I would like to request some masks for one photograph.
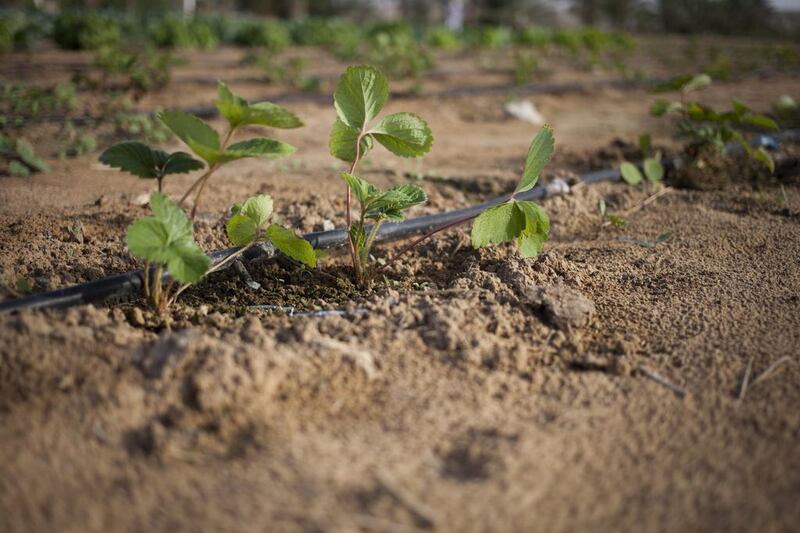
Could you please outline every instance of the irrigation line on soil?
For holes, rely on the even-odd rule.
[[[0,314],[28,309],[63,307],[105,300],[112,297],[120,297],[142,289],[143,282],[143,269],[104,278],[94,281],[48,292],[41,293],[0,303]],[[421,234],[461,219],[466,222],[487,208],[509,200],[507,194],[470,207],[415,218],[396,223],[384,222],[376,234],[376,242],[385,242],[407,238],[412,235]],[[346,245],[348,241],[348,232],[344,228],[327,231],[307,233],[303,237],[316,249],[331,249]],[[580,183],[589,184],[622,179],[619,170],[615,168],[590,172],[580,176]],[[540,185],[515,197],[520,200],[538,200],[550,195],[564,194],[560,190],[548,191],[547,185]],[[759,136],[758,143],[775,145],[779,140],[800,138],[800,130],[788,130],[774,136]],[[272,247],[250,247],[243,255],[248,260],[275,254]],[[234,247],[208,253],[214,264],[218,264],[237,252],[239,248]],[[679,160],[664,161],[665,170],[669,170],[680,164]]]
[[[114,297],[120,297],[142,289],[143,282],[143,269],[104,278],[94,281],[57,290],[33,295],[0,303],[0,314],[27,309],[64,307],[103,300]],[[502,196],[474,206],[432,215],[423,216],[396,223],[385,222],[380,226],[375,241],[386,242],[425,232],[459,218],[476,215],[486,208],[507,201],[507,196]],[[308,233],[303,236],[316,249],[331,249],[346,245],[348,241],[348,232],[342,228],[336,230]],[[618,169],[607,169],[586,174],[581,178],[584,183],[591,183],[621,179]],[[539,186],[516,197],[521,200],[534,200],[544,198],[547,194],[546,186]],[[231,255],[237,252],[239,248],[229,248],[212,252],[208,254],[215,264],[223,261]],[[244,255],[245,259],[251,260],[270,254],[269,250],[259,247],[252,247]]]

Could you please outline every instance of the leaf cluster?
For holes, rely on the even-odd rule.
[[[710,106],[694,101],[686,101],[686,94],[711,84],[711,78],[705,74],[678,79],[666,89],[678,88],[683,96],[682,101],[671,101],[663,99],[656,100],[651,107],[651,114],[655,116],[675,115],[679,117],[676,127],[676,137],[686,139],[688,148],[699,154],[703,149],[709,148],[722,152],[727,143],[734,142],[742,146],[748,155],[768,167],[770,172],[774,171],[774,161],[762,146],[754,150],[744,136],[744,131],[749,129],[764,130],[775,130],[779,128],[776,122],[767,116],[755,113],[743,103],[737,100],[733,101],[731,110],[722,112],[716,110]]]
[[[343,171],[342,176],[344,180],[353,191],[361,207],[362,218],[378,221],[386,220],[395,221],[400,221],[404,219],[403,211],[427,201],[427,196],[423,190],[415,185],[407,184],[395,186],[383,192],[362,178]]]
[[[384,75],[376,68],[362,65],[349,67],[340,78],[335,89],[334,98],[337,117],[330,135],[330,150],[332,155],[338,159],[350,162],[366,155],[373,146],[374,140],[396,155],[403,157],[419,157],[430,151],[433,141],[433,136],[426,122],[415,114],[403,112],[387,115],[376,124],[371,125],[387,102],[389,95],[388,83]]]
[[[126,238],[128,248],[134,256],[149,263],[160,265],[166,267],[171,277],[181,283],[197,283],[211,266],[211,261],[194,241],[192,223],[182,209],[161,193],[155,191],[150,198],[150,205],[153,215],[138,220],[129,227]]]
[[[273,211],[273,199],[267,195],[258,195],[248,199],[241,205],[237,204],[232,209],[232,215],[226,225],[226,230],[229,240],[234,246],[245,247],[258,242],[271,242],[276,248],[287,256],[311,268],[317,267],[317,255],[310,243],[306,240],[296,236],[293,231],[276,223],[268,224],[269,219]]]
[[[539,253],[549,234],[549,218],[542,208],[534,202],[517,200],[515,196],[530,190],[535,186],[541,172],[552,157],[554,149],[554,137],[550,126],[544,126],[531,143],[522,176],[514,193],[508,202],[486,209],[475,220],[472,227],[471,236],[472,245],[476,248],[514,240],[522,257],[533,257]]]
[[[637,185],[645,180],[651,183],[656,183],[662,181],[664,174],[664,168],[658,157],[647,157],[642,164],[642,169],[644,172],[644,177],[638,167],[632,163],[626,161],[621,164],[620,169],[620,173],[624,181],[630,185]]]

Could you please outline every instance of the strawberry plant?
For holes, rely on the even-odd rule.
[[[287,256],[311,268],[317,265],[317,254],[306,240],[296,236],[293,231],[276,223],[268,224],[273,208],[273,201],[269,195],[259,195],[249,198],[242,204],[235,204],[231,210],[233,214],[226,224],[226,232],[231,243],[240,248],[215,266],[194,241],[192,223],[180,207],[159,192],[153,192],[149,200],[153,215],[138,220],[129,227],[126,238],[128,249],[135,257],[145,262],[143,282],[143,294],[154,309],[163,314],[185,290],[208,275],[225,267],[251,247],[260,243],[269,243]]]
[[[246,249],[259,243],[266,242],[270,243],[285,255],[311,268],[317,267],[317,254],[309,242],[295,235],[293,231],[277,223],[267,224],[273,211],[273,199],[267,195],[258,195],[250,198],[242,204],[235,204],[231,210],[232,214],[226,225],[227,236],[232,244],[240,248],[236,255],[243,253]]]
[[[292,145],[266,137],[257,137],[232,144],[235,133],[241,128],[247,126],[259,126],[279,128],[296,128],[302,126],[302,122],[292,113],[281,106],[268,102],[252,104],[232,93],[225,83],[219,82],[216,106],[229,125],[222,140],[217,132],[201,119],[189,113],[178,110],[162,111],[157,115],[161,122],[188,146],[207,166],[206,170],[185,193],[178,204],[182,205],[194,193],[192,217],[196,214],[205,185],[216,170],[226,163],[249,157],[276,158],[291,154],[296,150]],[[141,177],[157,179],[160,188],[162,179],[169,173],[186,172],[200,168],[199,162],[180,152],[171,155],[152,149],[140,143],[122,143],[109,148],[100,158],[108,160],[111,165]]]
[[[494,243],[514,241],[522,257],[534,257],[541,251],[543,244],[548,239],[550,222],[546,213],[539,205],[531,201],[518,200],[516,196],[530,190],[535,186],[541,172],[552,157],[554,149],[554,139],[551,127],[545,126],[539,132],[530,145],[522,176],[517,186],[506,202],[484,210],[474,221],[471,233],[471,240],[474,248],[478,248]]]
[[[363,284],[368,278],[369,253],[382,222],[402,220],[404,211],[427,200],[425,193],[415,185],[401,185],[382,191],[356,174],[357,164],[378,142],[394,154],[404,157],[420,157],[430,150],[433,140],[431,132],[424,120],[413,114],[400,112],[383,117],[377,124],[373,125],[388,98],[388,84],[381,71],[369,66],[356,66],[348,68],[339,80],[334,95],[337,117],[331,133],[330,148],[333,156],[350,163],[350,170],[341,174],[346,183],[346,213],[351,257],[358,282]],[[434,229],[408,244],[392,257],[391,262],[434,234],[475,218],[471,234],[472,245],[476,248],[509,241],[515,241],[522,256],[531,257],[538,254],[549,234],[549,218],[541,207],[533,202],[519,199],[518,196],[531,190],[535,185],[541,172],[552,156],[554,148],[554,139],[551,127],[544,127],[535,137],[529,148],[523,174],[514,192],[501,204],[486,209],[479,214],[466,216]],[[351,195],[353,191],[360,206],[360,216],[354,220],[351,214]],[[367,220],[374,221],[370,227],[365,224]]]
[[[333,156],[350,164],[349,172],[341,174],[346,183],[346,214],[350,245],[350,252],[357,280],[361,283],[366,281],[369,252],[378,228],[384,220],[403,220],[403,211],[426,200],[426,194],[415,185],[396,186],[383,193],[356,174],[357,166],[377,142],[394,154],[403,157],[420,157],[429,151],[433,141],[433,136],[426,122],[416,115],[403,112],[384,116],[377,124],[373,123],[388,100],[389,88],[385,77],[378,69],[368,66],[353,66],[348,68],[340,78],[335,89],[334,98],[337,117],[330,134],[330,149]],[[360,216],[354,222],[351,211],[351,193],[354,189],[361,208]],[[368,235],[365,223],[367,219],[374,221]]]
[[[126,237],[127,247],[133,256],[145,262],[143,289],[146,300],[162,315],[185,288],[201,280],[211,266],[211,261],[194,241],[192,224],[182,209],[160,192],[153,192],[150,198],[150,205],[153,215],[138,220],[129,227]],[[164,284],[165,270],[169,271],[170,279]]]
[[[433,229],[405,246],[392,257],[388,264],[430,237],[447,229],[474,219],[471,235],[471,243],[474,248],[480,248],[488,245],[512,241],[516,243],[519,253],[524,257],[534,257],[538,254],[549,235],[549,218],[542,208],[534,202],[519,199],[518,196],[530,191],[536,184],[541,172],[551,158],[554,150],[554,140],[552,129],[546,125],[536,135],[529,148],[522,176],[513,193],[502,203],[485,209],[477,214],[472,214],[459,218]]]
[[[691,93],[711,83],[711,78],[705,74],[695,76],[679,78],[662,88],[666,90],[680,90],[680,101],[657,100],[651,107],[651,113],[655,116],[676,115],[678,119],[676,126],[676,136],[687,141],[687,150],[697,164],[708,151],[722,153],[727,143],[733,142],[739,144],[751,158],[762,163],[773,173],[775,164],[768,152],[762,147],[753,149],[744,134],[745,129],[774,130],[779,128],[771,118],[753,112],[744,104],[734,99],[731,111],[720,112],[711,107],[688,99]]]

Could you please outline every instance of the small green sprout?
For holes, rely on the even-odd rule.
[[[178,151],[169,154],[163,151],[151,148],[145,144],[139,142],[129,141],[116,144],[104,151],[99,160],[106,165],[125,171],[144,179],[156,179],[158,192],[162,191],[163,180],[167,175],[174,174],[186,173],[203,168],[203,163],[193,158],[187,153]]]
[[[361,208],[358,220],[349,227],[350,240],[355,244],[357,259],[361,272],[366,272],[368,268],[369,253],[382,221],[400,221],[404,219],[403,211],[427,201],[427,195],[417,186],[408,184],[395,186],[386,191],[382,191],[357,176],[345,172],[341,174],[345,181],[354,192]],[[366,220],[374,221],[367,235]]]
[[[20,177],[27,177],[36,172],[47,172],[49,168],[45,161],[37,156],[31,143],[22,137],[13,140],[0,134],[0,170],[5,170],[9,175]]]
[[[302,263],[309,268],[315,268],[317,264],[317,255],[309,242],[297,236],[289,229],[275,223],[267,225],[273,210],[273,199],[267,195],[258,195],[250,198],[241,205],[237,204],[232,208],[232,216],[226,224],[226,231],[230,242],[234,245],[242,248],[241,252],[259,242],[270,242],[280,251],[287,256]]]
[[[500,243],[514,240],[522,257],[534,257],[540,252],[549,234],[549,218],[542,208],[534,202],[517,200],[515,195],[531,190],[535,186],[541,172],[551,158],[554,150],[554,139],[552,129],[545,125],[530,144],[523,174],[517,187],[507,202],[487,209],[480,214],[474,221],[471,234],[473,248],[478,248],[494,243]]]
[[[150,198],[150,205],[153,215],[138,220],[129,227],[126,238],[128,248],[133,256],[145,262],[143,289],[145,296],[154,309],[163,314],[174,302],[182,291],[188,286],[201,280],[211,266],[211,261],[194,241],[192,223],[182,209],[160,192],[153,192]],[[164,270],[168,271],[171,279],[164,285]],[[155,265],[155,271],[151,278],[151,265]],[[175,288],[175,282],[181,285]]]
[[[655,116],[674,114],[679,116],[676,133],[677,137],[687,139],[688,143],[687,147],[694,155],[697,161],[705,150],[723,151],[727,143],[734,142],[740,145],[751,158],[762,163],[770,172],[774,172],[774,162],[768,152],[762,147],[753,149],[743,134],[744,128],[754,128],[760,130],[776,130],[779,126],[767,116],[753,113],[743,102],[733,100],[731,111],[719,112],[709,106],[693,101],[688,101],[689,94],[710,84],[712,79],[705,73],[697,76],[678,78],[660,90],[680,90],[681,101],[656,100],[651,108],[651,114]]]
[[[626,224],[626,220],[620,216],[616,214],[609,212],[605,200],[601,198],[598,202],[597,207],[604,226],[609,224],[617,228],[623,228]]]
[[[425,193],[414,185],[405,185],[382,192],[355,174],[359,162],[372,148],[375,140],[393,154],[403,157],[421,157],[431,149],[433,136],[426,122],[415,114],[403,112],[388,115],[372,125],[388,100],[389,92],[388,82],[382,72],[372,66],[350,66],[340,78],[335,89],[334,98],[337,117],[330,134],[330,151],[333,156],[350,164],[350,170],[342,175],[346,183],[346,212],[350,241],[351,257],[358,282],[363,284],[366,280],[369,251],[380,223],[384,220],[402,220],[402,211],[427,200]],[[357,222],[353,222],[351,210],[351,190],[355,190],[361,207],[361,214]],[[375,220],[370,236],[366,235],[365,219]]]
[[[664,174],[664,169],[659,157],[648,157],[643,161],[642,166],[644,173],[644,177],[636,165],[626,161],[621,164],[620,169],[620,173],[624,181],[630,185],[637,185],[645,179],[652,184],[660,182],[663,178]]]

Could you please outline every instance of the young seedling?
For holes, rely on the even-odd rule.
[[[150,198],[150,205],[153,215],[138,220],[129,227],[126,238],[128,248],[133,256],[145,262],[143,290],[145,296],[154,309],[163,314],[172,304],[186,287],[201,280],[211,266],[211,261],[193,240],[193,225],[182,209],[160,192],[153,192]],[[170,280],[164,285],[165,269],[169,272]],[[151,265],[156,266],[152,273]]]
[[[349,188],[353,190],[360,205],[360,213],[357,221],[351,224],[349,228],[350,238],[356,249],[356,271],[360,277],[367,273],[371,248],[381,224],[385,221],[400,221],[404,219],[403,211],[427,201],[427,196],[422,189],[414,185],[401,185],[382,191],[357,176],[345,172],[342,175]],[[366,223],[367,219],[373,221],[368,233]]]
[[[506,202],[483,211],[474,221],[471,233],[471,240],[474,248],[479,248],[489,244],[515,241],[522,257],[533,257],[538,255],[549,234],[549,218],[543,209],[534,202],[517,200],[516,196],[532,189],[538,180],[540,174],[551,158],[554,150],[554,137],[550,126],[544,126],[530,144],[523,174],[515,190]]]
[[[597,206],[599,214],[602,220],[603,225],[611,225],[616,228],[620,228],[625,227],[626,223],[625,219],[618,215],[608,211],[607,206],[605,200],[601,198],[598,202]]]
[[[215,266],[214,270],[241,254],[254,245],[264,242],[270,242],[282,253],[310,268],[315,268],[317,264],[317,255],[309,242],[295,235],[293,231],[276,223],[267,224],[273,211],[273,199],[267,195],[258,195],[248,199],[242,204],[236,204],[232,209],[232,215],[226,225],[226,232],[231,243],[241,248],[233,256],[229,256],[225,261]]]
[[[754,150],[743,134],[744,128],[754,128],[762,130],[775,130],[779,128],[773,120],[766,116],[753,113],[747,106],[737,100],[733,101],[732,110],[725,112],[718,112],[709,106],[693,101],[688,101],[689,94],[711,83],[711,79],[706,73],[697,76],[680,78],[661,88],[665,90],[680,90],[681,97],[680,101],[657,100],[651,107],[651,114],[655,116],[674,114],[679,116],[676,133],[678,137],[687,139],[687,147],[697,160],[702,157],[703,151],[712,150],[722,153],[727,143],[734,142],[740,145],[750,157],[766,166],[770,172],[774,172],[774,163],[769,153],[761,146]]]
[[[660,161],[660,156],[644,158],[642,165],[644,172],[644,177],[638,167],[632,163],[626,161],[621,164],[620,169],[620,173],[624,181],[630,185],[637,185],[646,179],[649,183],[654,184],[659,182],[663,179],[664,173],[664,168]]]
[[[47,172],[49,168],[45,161],[40,158],[35,154],[33,146],[25,139],[21,137],[13,140],[0,134],[0,170],[5,170],[9,175],[20,177],[28,177],[34,172]]]
[[[385,220],[402,220],[402,211],[427,200],[425,193],[414,185],[398,186],[383,192],[356,175],[357,164],[369,151],[376,141],[394,154],[403,157],[421,157],[430,150],[433,140],[431,130],[423,119],[411,113],[402,112],[384,116],[377,124],[373,123],[388,100],[389,88],[385,76],[376,68],[369,66],[350,66],[338,81],[334,95],[337,118],[330,134],[330,151],[333,156],[350,164],[349,172],[341,174],[346,183],[346,216],[349,235],[351,257],[357,280],[360,284],[366,281],[369,251],[381,222]],[[355,189],[361,208],[361,213],[355,224],[352,217],[351,198],[351,189]],[[367,219],[375,221],[368,235],[365,223]]]
[[[260,126],[278,128],[296,128],[304,125],[294,114],[281,106],[268,102],[250,104],[242,98],[232,93],[225,83],[219,82],[216,106],[228,123],[228,128],[221,141],[219,134],[206,123],[194,115],[178,110],[164,111],[158,114],[159,119],[198,156],[207,163],[208,168],[185,193],[178,204],[183,205],[191,194],[195,194],[191,214],[195,215],[206,184],[215,171],[225,164],[239,159],[253,157],[272,159],[292,154],[297,150],[287,143],[266,137],[257,137],[231,144],[234,134],[243,126]]]
[[[416,239],[404,247],[393,256],[387,265],[428,238],[442,231],[474,219],[471,235],[471,241],[474,248],[511,241],[515,241],[522,257],[533,257],[538,255],[549,234],[549,218],[542,208],[534,202],[519,200],[517,196],[530,190],[535,186],[541,172],[551,158],[554,150],[554,139],[552,129],[546,125],[538,133],[529,147],[523,174],[515,190],[505,202],[486,209],[477,215],[468,215],[436,228]]]

